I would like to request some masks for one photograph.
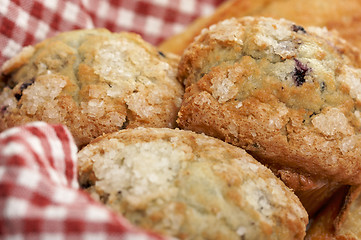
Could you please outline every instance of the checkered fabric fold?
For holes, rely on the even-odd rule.
[[[106,28],[113,32],[126,31],[130,31],[138,33],[147,41],[155,45],[170,36],[180,31],[198,17],[204,15],[210,14],[223,0],[48,0],[44,1],[40,0],[0,0],[0,66],[8,59],[16,54],[23,46],[32,45],[59,32],[83,28]]]
[[[77,180],[76,157],[77,149],[70,132],[62,125],[52,125],[42,122],[36,122],[23,126],[10,129],[0,134],[0,239],[91,239],[160,240],[165,238],[141,230],[133,226],[125,219],[115,214],[93,199],[79,188]]]

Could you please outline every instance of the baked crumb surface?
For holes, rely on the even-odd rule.
[[[173,54],[161,53],[155,48],[141,39],[138,35],[130,33],[112,33],[103,29],[92,30],[80,30],[62,33],[55,37],[44,41],[34,46],[27,47],[17,56],[5,63],[2,67],[0,102],[0,131],[13,126],[22,124],[30,121],[41,120],[53,123],[62,123],[69,127],[78,145],[82,146],[101,134],[116,131],[124,128],[141,126],[166,127],[174,128],[176,115],[181,103],[184,88],[175,80],[179,57]]]
[[[341,39],[324,29],[312,27],[304,28],[284,19],[277,20],[263,17],[246,17],[238,19],[229,19],[205,29],[185,51],[180,61],[178,78],[187,88],[183,103],[178,116],[178,123],[181,128],[205,133],[245,149],[263,163],[294,171],[306,176],[311,176],[344,184],[359,184],[361,180],[359,172],[361,168],[360,115],[360,96],[358,88],[361,83],[359,76],[361,72],[358,52]]]
[[[243,150],[214,138],[188,131],[168,129],[138,128],[124,130],[104,136],[83,148],[79,153],[79,181],[93,196],[130,220],[133,224],[181,239],[303,239],[307,222],[307,214],[297,197],[268,169],[259,163]]]

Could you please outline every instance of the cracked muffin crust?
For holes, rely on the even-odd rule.
[[[81,150],[78,155],[79,182],[91,195],[128,219],[134,224],[179,239],[226,239],[230,240],[247,239],[303,239],[307,222],[307,213],[294,193],[268,169],[254,159],[242,149],[205,135],[183,130],[160,128],[138,128],[123,130],[97,138]]]
[[[44,41],[34,46],[25,47],[19,55],[11,59],[2,66],[0,81],[0,131],[13,126],[36,120],[41,120],[53,123],[63,123],[68,127],[74,136],[78,146],[83,146],[96,137],[105,133],[116,131],[120,129],[141,126],[164,127],[174,128],[176,115],[181,103],[183,92],[183,88],[176,79],[176,74],[179,57],[172,54],[163,53],[141,39],[138,35],[130,33],[112,33],[104,29],[80,30],[62,33],[55,37]]]
[[[180,127],[213,136],[245,149],[257,159],[269,166],[294,190],[307,190],[315,187],[320,188],[330,182],[344,184],[361,184],[361,127],[361,83],[360,54],[345,42],[323,29],[312,27],[304,28],[286,20],[276,20],[269,18],[246,17],[226,20],[204,30],[187,49],[182,56],[179,67],[179,79],[187,88],[177,122]]]

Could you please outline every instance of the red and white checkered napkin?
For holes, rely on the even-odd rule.
[[[0,134],[0,239],[113,239],[136,240],[154,240],[166,239],[154,234],[140,230],[129,224],[127,220],[115,214],[99,203],[90,198],[88,194],[78,189],[76,156],[77,148],[67,128],[61,125],[50,125],[43,122],[36,122],[23,126],[10,129]]]
[[[226,0],[45,0],[0,0],[0,66],[8,59],[16,54],[23,46],[32,45],[59,32],[82,28],[106,28],[113,32],[126,31],[131,31],[142,35],[145,40],[155,45],[166,38],[180,31],[194,20],[200,16],[210,14],[221,3]]]

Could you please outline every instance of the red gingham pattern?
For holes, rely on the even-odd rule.
[[[106,28],[113,32],[126,31],[136,32],[141,35],[147,41],[155,45],[159,44],[164,39],[180,31],[198,17],[212,13],[213,10],[225,0],[48,0],[44,1],[40,0],[0,0],[0,66],[8,59],[16,54],[23,46],[32,45],[59,32],[82,28]]]
[[[89,195],[80,190],[77,181],[76,157],[77,149],[72,137],[66,127],[59,125],[50,125],[43,122],[36,122],[24,126],[10,129],[0,134],[0,239],[113,239],[136,240],[157,240],[166,239],[154,234],[140,230],[131,225],[124,219],[109,210],[104,206],[91,199]]]

